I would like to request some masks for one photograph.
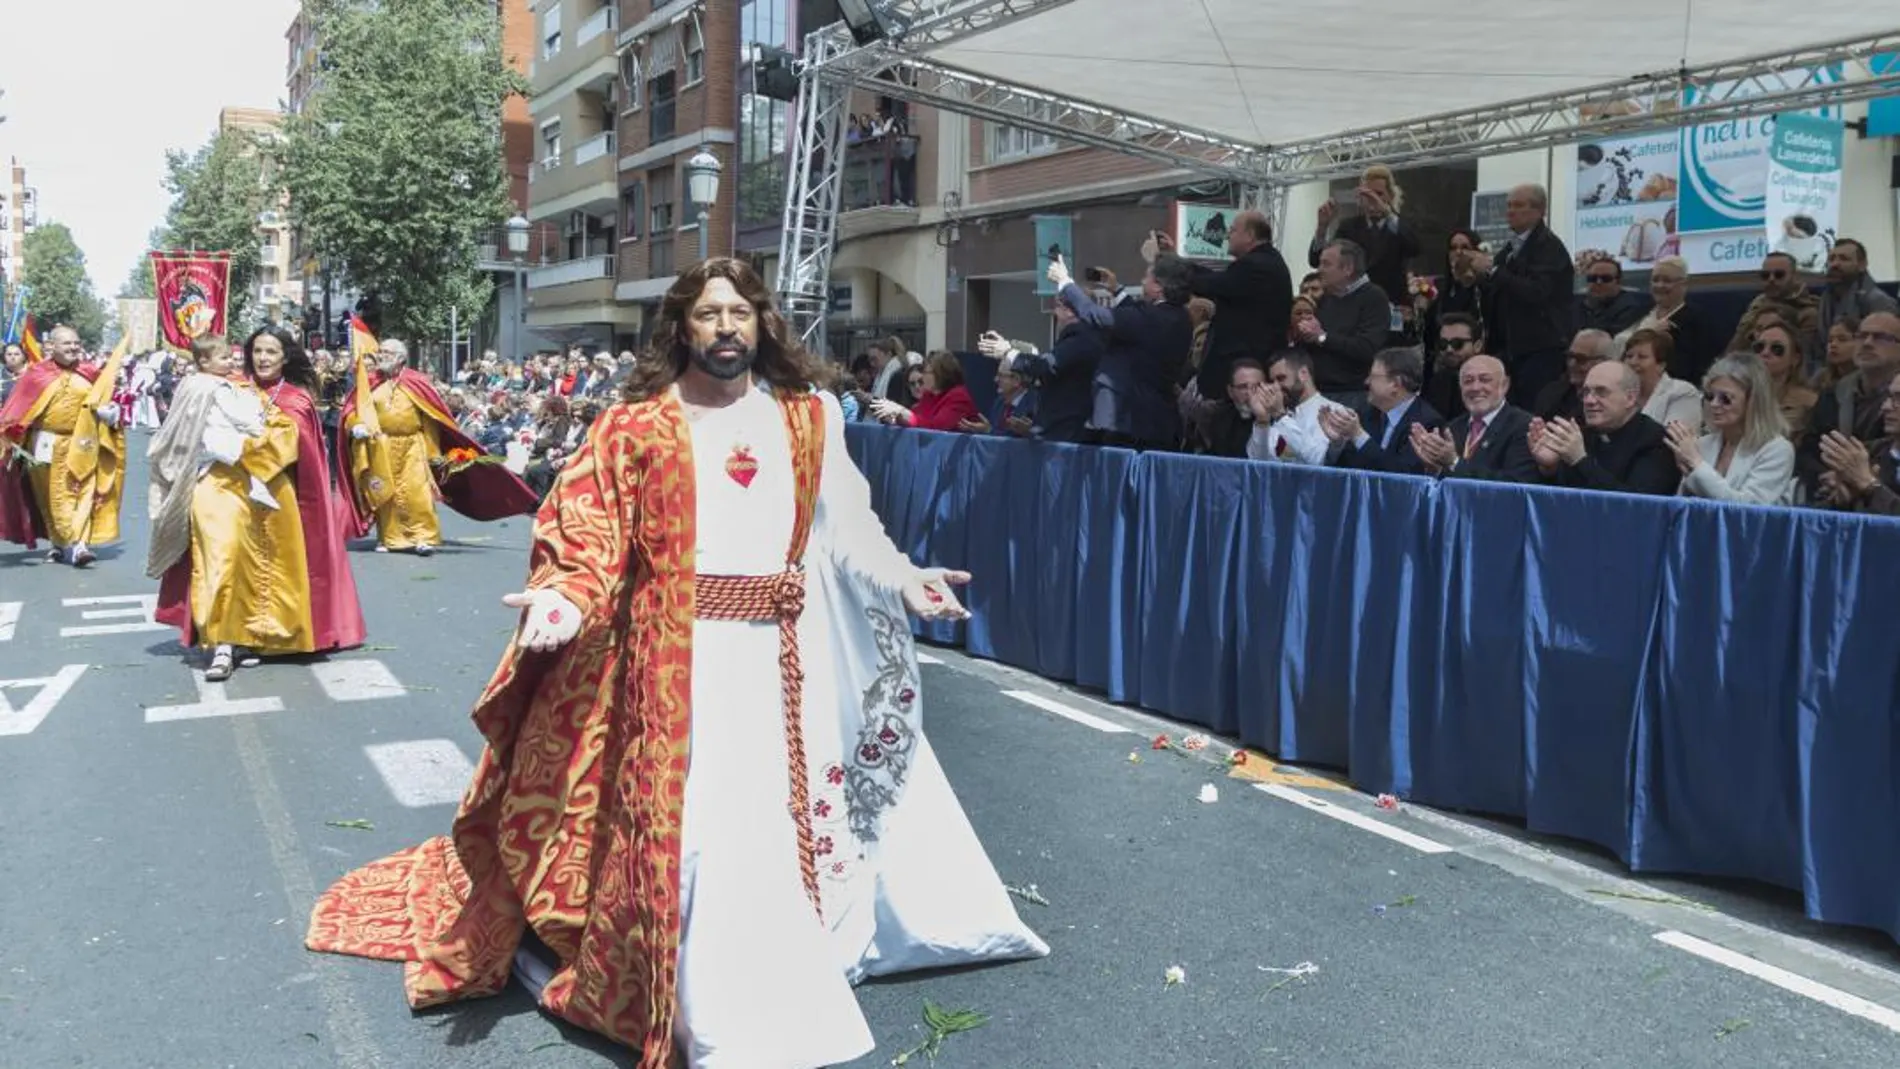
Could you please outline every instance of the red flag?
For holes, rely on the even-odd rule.
[[[230,264],[229,253],[171,253],[154,251],[150,254],[153,265],[161,333],[166,343],[177,350],[188,352],[196,338],[226,333]]]

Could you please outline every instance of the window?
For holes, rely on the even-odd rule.
[[[781,217],[786,193],[788,104],[761,96],[747,95],[740,98],[737,189],[738,214],[741,225],[768,223]]]
[[[992,162],[1043,154],[1060,148],[1060,142],[1049,134],[998,124],[989,124],[986,133],[986,157]],[[1053,119],[1055,110],[1053,105],[1039,105],[1031,112],[1039,118]]]
[[[559,119],[546,122],[541,128],[541,167],[544,171],[553,169],[560,166],[562,153],[561,134],[561,124]]]
[[[670,68],[647,82],[647,101],[649,109],[649,144],[658,144],[674,136],[675,130],[676,76]]]
[[[686,31],[685,70],[684,82],[688,87],[704,80],[704,46],[703,35],[699,32],[698,20],[694,18],[693,25]]]
[[[562,5],[558,0],[549,5],[542,13],[541,24],[542,49],[541,58],[545,60],[553,58],[561,50],[561,31]]]
[[[745,44],[754,43],[782,47],[788,43],[789,24],[788,11],[789,4],[784,0],[744,0],[740,6],[740,41]]]
[[[620,214],[622,225],[621,240],[626,241],[640,238],[643,209],[644,191],[642,182],[637,181],[621,191]]]
[[[657,238],[667,235],[675,228],[673,195],[674,189],[674,174],[670,169],[649,171],[646,185],[650,196],[649,223],[649,233]]]

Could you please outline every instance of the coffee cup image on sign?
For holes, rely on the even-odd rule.
[[[1825,232],[1813,217],[1803,214],[1794,214],[1783,220],[1781,237],[1777,241],[1774,251],[1788,255],[1794,260],[1798,269],[1805,272],[1820,270],[1825,264],[1833,236],[1832,232]]]

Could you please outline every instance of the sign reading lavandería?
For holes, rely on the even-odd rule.
[[[1827,253],[1838,233],[1842,192],[1843,125],[1837,120],[1789,113],[1777,118],[1770,147],[1764,202],[1765,235],[1776,251],[1790,254],[1802,271],[1817,272],[1825,269]]]

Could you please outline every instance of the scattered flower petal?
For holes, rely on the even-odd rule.
[[[1394,811],[1399,810],[1399,800],[1395,795],[1388,793],[1382,793],[1377,796],[1375,803],[1376,807],[1383,810]]]
[[[1139,753],[1135,751],[1130,751],[1128,758],[1128,762],[1132,764],[1137,764],[1141,762],[1141,759]]]
[[[1203,734],[1189,734],[1182,739],[1181,747],[1190,752],[1196,752],[1206,749],[1209,744],[1209,738]]]
[[[1186,984],[1187,978],[1185,968],[1179,965],[1172,965],[1167,968],[1164,974],[1164,986],[1169,987]]]
[[[1236,750],[1228,757],[1228,764],[1235,766],[1244,766],[1248,764],[1249,758],[1249,753],[1245,750]]]
[[[1217,788],[1212,784],[1204,784],[1199,793],[1198,800],[1204,804],[1211,804],[1219,801],[1219,796]]]
[[[1154,750],[1163,750],[1170,749],[1172,744],[1167,734],[1159,734],[1151,741],[1150,748]]]

